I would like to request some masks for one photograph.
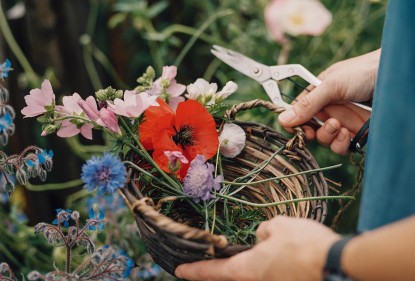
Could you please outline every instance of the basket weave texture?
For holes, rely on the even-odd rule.
[[[165,198],[157,201],[153,199],[157,193],[140,184],[137,180],[138,176],[130,169],[128,185],[120,191],[135,218],[142,237],[153,260],[173,276],[176,267],[181,264],[201,260],[222,257],[228,257],[250,248],[252,245],[245,245],[231,244],[224,235],[216,234],[194,227],[195,214],[188,213],[186,206],[178,207],[176,211],[168,217],[159,212],[161,205],[165,202],[176,198]],[[246,144],[241,154],[236,157],[222,162],[225,180],[230,181],[241,176],[245,175],[266,161],[274,154],[272,159],[258,175],[254,180],[260,180],[302,172],[320,168],[314,158],[304,145],[304,134],[301,128],[295,128],[295,134],[290,140],[269,127],[257,123],[236,121],[231,121],[241,127],[246,133]],[[238,194],[253,203],[261,204],[315,196],[328,196],[328,185],[321,171],[283,178],[277,181],[271,181],[258,185],[247,185]],[[260,209],[268,220],[278,214],[293,217],[307,217],[316,221],[323,222],[327,214],[327,202],[323,200],[315,200],[284,204]],[[260,100],[255,100],[250,102],[238,104],[227,112],[227,116],[232,120],[238,112],[256,107],[264,107],[278,114],[284,110],[271,103]],[[246,206],[247,210],[257,208],[254,206]],[[218,122],[219,131],[224,122]],[[147,197],[150,193],[153,198]],[[234,204],[229,201],[225,204]],[[276,151],[282,152],[275,155]]]

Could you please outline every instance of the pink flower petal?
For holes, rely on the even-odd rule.
[[[58,130],[57,135],[64,138],[71,137],[77,135],[80,131],[76,126],[69,121],[68,120],[64,120],[61,125],[61,128]]]
[[[93,140],[92,139],[92,133],[93,125],[88,123],[86,124],[84,124],[80,129],[80,133],[87,139]]]

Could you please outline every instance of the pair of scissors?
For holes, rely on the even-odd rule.
[[[321,80],[320,80],[303,66],[298,64],[293,64],[273,66],[267,66],[251,59],[237,52],[214,44],[211,52],[219,59],[240,72],[260,83],[273,103],[286,109],[290,109],[291,105],[283,100],[278,84],[278,81],[292,77],[297,76],[303,79],[310,84],[317,87],[321,84]],[[364,126],[365,130],[360,130],[352,140],[349,150],[354,151],[359,151],[363,147],[367,140],[367,133],[369,121],[367,121]],[[351,102],[359,107],[371,112],[371,107],[359,103]],[[323,122],[316,117],[312,117],[318,125],[322,126]]]

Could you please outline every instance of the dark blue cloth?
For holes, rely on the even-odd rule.
[[[375,91],[367,151],[363,190],[358,229],[360,231],[370,230],[415,214],[415,0],[389,0],[383,34],[381,59]]]

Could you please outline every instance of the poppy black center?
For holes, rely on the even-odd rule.
[[[191,146],[195,144],[194,134],[194,130],[191,126],[187,125],[183,125],[178,131],[175,127],[176,134],[172,138],[176,145],[181,145],[182,147],[187,146]]]

